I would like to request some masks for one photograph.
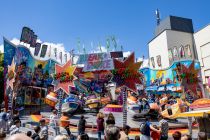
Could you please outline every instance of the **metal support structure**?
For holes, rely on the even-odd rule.
[[[62,104],[63,96],[63,92],[60,88],[58,95],[59,94],[58,98],[59,102],[58,113],[58,118],[60,118],[62,113]]]
[[[126,126],[127,124],[127,90],[128,89],[124,88],[123,95],[123,126]]]

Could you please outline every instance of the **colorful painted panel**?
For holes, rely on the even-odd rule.
[[[6,66],[11,64],[13,57],[16,64],[16,82],[20,81],[19,82],[24,85],[28,85],[37,86],[46,87],[51,84],[52,80],[53,80],[51,75],[50,74],[54,73],[55,67],[54,67],[56,62],[55,62],[51,60],[45,61],[36,60],[36,59],[32,57],[31,52],[26,48],[22,46],[16,46],[6,40],[4,40],[4,46],[5,54],[5,58],[4,58]]]
[[[181,61],[173,63],[168,69],[160,70],[155,70],[147,68],[144,68],[139,71],[144,74],[145,86],[148,87],[156,87],[156,88],[163,85],[171,85],[179,87],[181,86],[181,82],[179,78],[176,70],[179,66],[179,65],[183,65],[189,68],[193,61],[189,60],[184,60],[186,61]],[[200,70],[200,66],[199,62],[196,61],[194,65],[194,67],[196,70]]]

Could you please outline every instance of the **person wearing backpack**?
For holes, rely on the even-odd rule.
[[[146,117],[146,122],[142,123],[140,126],[141,138],[139,139],[144,140],[150,140],[151,139],[150,136],[150,129],[159,133],[160,133],[160,130],[155,129],[151,124],[150,119],[150,117]]]

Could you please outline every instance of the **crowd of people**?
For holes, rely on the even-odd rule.
[[[4,109],[0,114],[0,124],[1,122],[0,140],[8,139],[9,140],[23,140],[21,139],[28,140],[48,140],[49,135],[48,132],[48,127],[51,127],[55,131],[55,135],[54,140],[88,140],[90,139],[86,131],[87,123],[86,119],[85,119],[84,115],[81,115],[78,124],[78,133],[77,137],[73,136],[70,130],[70,119],[67,113],[63,113],[60,119],[58,118],[56,110],[53,110],[51,115],[49,117],[49,124],[46,123],[46,119],[41,119],[38,126],[34,126],[34,131],[29,131],[26,133],[21,132],[20,128],[21,124],[21,121],[18,113],[13,115],[13,117],[10,117],[8,112]],[[131,130],[130,126],[126,125],[121,129],[116,125],[115,118],[113,114],[109,113],[105,121],[105,116],[101,111],[97,115],[96,123],[98,140],[104,139],[107,140],[129,140],[129,134]],[[159,127],[151,123],[151,119],[148,117],[146,117],[146,121],[140,125],[140,130],[141,134],[135,136],[135,140],[165,140],[169,139],[168,133],[169,127],[167,120],[160,116],[158,121],[159,123]],[[180,131],[175,131],[172,136],[173,140],[192,140],[191,136],[186,134],[182,135]],[[198,133],[199,140],[206,140],[207,138],[206,133]],[[10,119],[12,120],[11,124],[8,123]]]

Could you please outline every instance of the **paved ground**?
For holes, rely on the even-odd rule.
[[[93,139],[97,138],[97,134],[95,129],[96,123],[96,114],[94,113],[86,113],[84,115],[87,121],[87,124],[89,127],[90,128],[86,129],[88,134],[91,139]],[[132,116],[132,114],[128,113],[128,121],[127,119],[128,125],[132,128],[136,128],[136,130],[132,131],[130,135],[129,136],[132,140],[136,135],[140,135],[140,133],[138,131],[140,125],[144,120],[137,121],[133,121]],[[23,125],[26,125],[20,129],[24,132],[31,131],[33,131],[33,125],[36,125],[36,123],[34,123],[30,116],[23,116],[21,119],[23,123]],[[187,120],[185,119],[181,120],[176,121],[178,122],[170,122],[169,125],[171,128],[175,128],[186,127],[185,129],[179,129],[184,133],[188,133],[187,129]],[[77,124],[80,117],[79,113],[78,115],[76,115],[72,116],[70,120],[72,125],[73,125],[71,128],[71,133],[72,131],[73,135],[77,135]],[[114,113],[114,114],[116,121],[116,125],[120,127],[122,127],[122,113]],[[49,139],[52,140],[53,140],[54,136],[54,130],[50,128],[49,129]],[[42,115],[46,116],[44,117],[49,117],[50,113],[44,112],[42,112]],[[158,121],[153,121],[152,124],[158,125]],[[196,131],[195,129],[193,134],[196,135],[197,129]],[[197,137],[195,136],[194,136],[192,137]]]

